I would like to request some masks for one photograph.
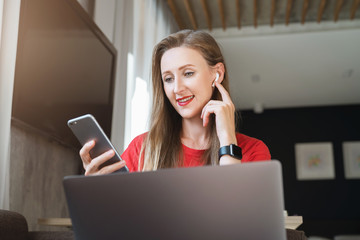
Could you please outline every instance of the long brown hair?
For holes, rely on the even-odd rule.
[[[203,31],[183,30],[166,37],[154,47],[152,61],[152,74],[153,96],[152,112],[150,124],[150,129],[143,143],[139,160],[139,169],[144,171],[181,166],[183,162],[182,148],[180,134],[182,126],[182,118],[173,107],[165,94],[163,84],[160,65],[162,56],[167,50],[178,47],[187,47],[198,51],[204,58],[209,66],[214,66],[218,63],[223,63],[225,70],[224,77],[222,84],[228,92],[229,91],[228,80],[224,58],[218,45],[213,37],[209,34]],[[211,147],[205,151],[203,159],[203,164],[218,164],[218,157],[219,141],[217,136],[214,116],[212,115],[209,123]],[[221,100],[221,95],[216,87],[211,99]]]

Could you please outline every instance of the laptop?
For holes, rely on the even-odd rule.
[[[66,176],[63,182],[76,240],[102,240],[127,239],[186,240],[253,239],[269,239],[286,240],[286,235],[284,221],[284,212],[282,177],[280,161],[273,160],[269,161],[223,166],[208,166],[200,167],[167,169],[150,172],[134,173],[120,173],[98,176]]]

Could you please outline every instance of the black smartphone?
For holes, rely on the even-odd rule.
[[[120,156],[100,126],[93,115],[87,114],[82,116],[69,120],[67,124],[79,141],[82,146],[93,139],[96,142],[94,148],[90,150],[90,155],[92,159],[102,154],[111,149],[115,151],[115,156],[102,164],[99,168],[109,165],[122,160]],[[127,165],[116,172],[129,172]]]

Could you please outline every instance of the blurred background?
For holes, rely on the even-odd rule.
[[[360,13],[358,0],[274,0],[270,1],[248,0],[137,0],[133,1],[119,0],[98,1],[94,0],[12,0],[2,0],[0,6],[1,31],[0,94],[0,186],[1,192],[0,207],[20,212],[27,218],[31,230],[59,230],[59,227],[39,226],[38,217],[69,217],[62,188],[62,176],[81,173],[81,162],[78,156],[79,145],[66,125],[68,119],[90,112],[95,116],[118,150],[122,152],[133,138],[147,130],[152,95],[150,84],[151,56],[153,46],[165,36],[180,29],[197,29],[208,31],[220,44],[227,64],[232,98],[241,118],[237,126],[238,131],[263,140],[268,146],[273,158],[282,161],[285,207],[289,215],[303,215],[303,224],[297,229],[305,231],[307,236],[321,236],[330,238],[344,234],[360,234],[360,148]],[[320,156],[318,167],[299,168],[306,160],[296,152],[296,144],[307,144],[325,143],[332,147],[327,157]],[[344,157],[346,143],[354,143],[351,157]],[[325,177],[311,176],[311,171],[325,172]],[[352,175],[347,174],[345,165],[350,160]]]

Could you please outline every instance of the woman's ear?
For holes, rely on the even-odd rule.
[[[216,64],[214,68],[215,68],[216,72],[216,78],[215,78],[218,83],[222,83],[223,79],[224,79],[225,69],[224,64],[219,62],[219,63]]]

